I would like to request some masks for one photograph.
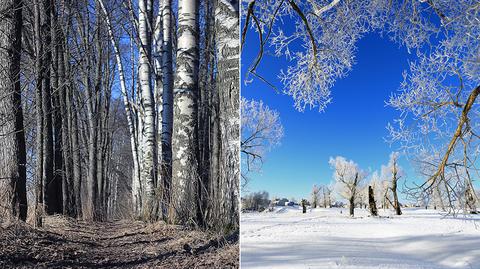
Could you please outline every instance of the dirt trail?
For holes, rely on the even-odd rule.
[[[204,232],[191,230],[180,226],[168,225],[161,223],[147,225],[142,222],[122,221],[99,223],[89,223],[58,216],[45,218],[44,229],[34,229],[24,224],[11,225],[0,229],[0,268],[238,268],[239,247],[237,234],[228,238],[220,238]]]

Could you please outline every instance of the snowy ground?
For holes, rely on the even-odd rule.
[[[391,212],[380,210],[380,214],[384,217],[376,218],[368,217],[368,212],[362,209],[355,209],[356,218],[347,217],[348,209],[314,209],[302,215],[301,209],[277,207],[274,213],[244,213],[241,218],[241,268],[371,268],[394,269],[480,268],[480,216],[459,216],[455,219],[432,210],[416,209],[404,209],[403,216],[392,216]]]

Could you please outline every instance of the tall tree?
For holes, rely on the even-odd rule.
[[[44,187],[44,182],[42,174],[44,158],[43,157],[43,136],[44,136],[42,128],[43,124],[43,112],[41,104],[42,96],[42,58],[41,56],[43,48],[40,39],[41,35],[40,30],[41,29],[40,22],[40,0],[35,0],[34,5],[34,25],[35,47],[35,78],[36,82],[35,89],[36,124],[36,143],[36,162],[35,177],[36,181],[35,188],[35,226],[42,226],[42,216],[44,209],[44,195],[43,191]]]
[[[224,204],[216,219],[225,221],[225,223],[236,227],[238,218],[238,210],[236,201],[239,194],[239,184],[238,179],[240,175],[240,120],[239,110],[240,104],[239,63],[240,48],[239,35],[239,2],[235,0],[217,0],[215,4],[215,37],[217,69],[216,84],[216,89],[219,95],[219,113],[218,118],[220,130],[219,135],[221,141],[212,141],[220,146],[220,160],[216,160],[220,163],[221,170],[218,174],[221,182],[216,192],[222,194],[220,197],[212,197],[216,203]],[[207,196],[203,192],[209,184],[201,180],[198,192],[200,196],[199,200],[207,200]],[[200,206],[199,213],[203,214]]]
[[[52,61],[51,22],[52,8],[53,4],[51,0],[39,0],[35,2],[35,28],[36,60],[36,96],[37,116],[36,137],[37,151],[37,174],[36,174],[38,182],[37,196],[39,207],[39,214],[47,213],[48,214],[61,213],[62,209],[61,194],[59,186],[60,182],[58,177],[54,177],[54,149],[53,126],[52,92],[51,85],[51,69]]]
[[[349,210],[350,216],[354,217],[354,210],[360,191],[361,183],[365,176],[365,172],[360,169],[357,164],[350,160],[348,160],[340,156],[335,157],[337,158],[330,158],[329,163],[332,168],[334,172],[333,176],[336,182],[336,187],[339,194],[343,197],[349,201]]]
[[[173,26],[172,21],[172,0],[162,0],[162,27],[163,31],[162,52],[162,75],[163,81],[162,104],[162,133],[161,141],[162,161],[161,163],[163,188],[162,215],[165,220],[167,220],[169,215],[168,210],[171,202],[172,182],[172,143],[173,121],[173,104],[174,100],[173,93],[173,59],[172,30]]]
[[[172,205],[175,211],[174,214],[176,219],[185,220],[195,216],[191,210],[195,204],[195,185],[198,178],[197,139],[197,118],[198,108],[197,104],[198,90],[198,70],[199,58],[198,35],[198,0],[178,0],[178,18],[176,64],[176,70],[174,84],[174,113],[172,146],[174,156],[172,162],[172,182],[174,191],[176,198]]]
[[[3,9],[3,16],[0,21],[0,135],[0,188],[4,195],[0,195],[0,218],[15,218],[25,221],[27,214],[26,179],[26,151],[22,104],[21,99],[20,70],[23,1],[3,0],[0,3]]]
[[[140,46],[139,67],[140,103],[141,114],[143,118],[142,141],[142,153],[141,176],[143,183],[145,187],[144,194],[145,199],[142,211],[143,218],[149,220],[154,220],[157,215],[153,212],[155,205],[155,191],[157,171],[156,146],[156,128],[155,105],[153,92],[152,79],[153,70],[152,67],[152,37],[153,15],[153,4],[151,0],[139,0],[139,18],[138,16]]]
[[[61,69],[59,68],[60,62],[60,54],[61,52],[60,45],[63,40],[60,33],[60,26],[58,22],[58,14],[54,0],[50,0],[51,32],[51,43],[49,49],[51,52],[51,80],[51,101],[53,152],[53,179],[51,183],[47,185],[50,199],[54,201],[55,207],[50,213],[62,213],[67,206],[67,204],[63,201],[68,202],[68,190],[65,188],[65,199],[63,199],[63,180],[66,173],[63,160],[64,154],[62,144],[62,127],[63,123],[61,106],[61,99],[63,82],[60,78]],[[66,183],[64,187],[69,187]]]
[[[394,152],[390,155],[389,166],[391,169],[391,186],[390,188],[393,194],[393,206],[395,210],[396,215],[401,215],[402,213],[400,206],[400,204],[398,198],[397,187],[397,183],[400,177],[401,177],[400,173],[401,173],[400,169],[398,165],[398,156],[399,156],[397,152]]]

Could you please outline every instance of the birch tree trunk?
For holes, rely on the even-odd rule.
[[[220,170],[221,184],[216,192],[224,195],[215,198],[216,202],[223,204],[222,210],[219,215],[217,225],[225,225],[238,226],[238,209],[239,189],[240,161],[239,157],[240,141],[240,126],[239,103],[240,98],[239,83],[239,12],[238,1],[230,0],[217,0],[215,11],[215,21],[217,68],[216,86],[219,93],[220,133],[220,137],[221,141],[216,142],[221,145],[222,152],[220,153],[221,171]]]
[[[153,211],[155,204],[156,167],[156,141],[155,106],[152,83],[152,40],[153,6],[151,0],[139,0],[139,32],[140,40],[139,73],[138,75],[140,84],[141,97],[140,101],[141,115],[144,119],[142,133],[142,157],[141,178],[145,185],[144,194],[144,202],[142,212],[144,220],[152,220],[157,219]]]
[[[177,55],[176,57],[177,67],[174,84],[174,106],[173,137],[172,144],[174,157],[172,161],[172,174],[173,194],[176,200],[173,202],[175,209],[175,217],[171,216],[170,219],[175,218],[182,222],[192,218],[194,216],[195,200],[194,194],[196,190],[195,183],[198,178],[197,141],[197,134],[196,129],[197,125],[198,67],[199,52],[198,43],[198,0],[179,0],[178,5]]]
[[[13,218],[25,221],[27,214],[26,181],[26,150],[21,99],[20,74],[21,41],[22,23],[22,11],[23,5],[22,1],[6,0],[1,0],[0,5],[11,16],[4,16],[0,21],[0,64],[2,67],[0,71],[0,188],[3,192],[0,196],[0,218],[3,219]]]
[[[153,45],[152,54],[154,69],[154,100],[155,104],[156,126],[156,150],[157,156],[156,155],[157,165],[160,165],[162,161],[162,128],[163,94],[163,77],[162,68],[163,24],[162,14],[163,10],[163,5],[162,1],[159,1],[153,34]],[[155,190],[157,196],[161,196],[162,192],[161,187],[162,185],[159,181],[156,185],[157,190]],[[162,176],[161,177],[162,170],[160,166],[156,170],[157,174],[156,176],[157,180],[161,180]],[[157,197],[156,205],[157,209],[161,206],[161,201],[160,197]]]

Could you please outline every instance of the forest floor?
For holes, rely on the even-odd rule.
[[[26,224],[18,223],[0,226],[0,268],[239,268],[239,254],[238,233],[227,237],[220,237],[213,234],[174,225],[167,225],[163,223],[147,224],[137,221],[121,221],[97,223],[89,223],[59,216],[44,218],[44,227],[37,230]]]
[[[457,268],[472,269],[480,268],[480,215],[458,215],[454,217],[443,212],[429,209],[411,208],[403,209],[403,215],[395,216],[392,210],[379,210],[381,217],[370,217],[366,209],[356,209],[354,218],[348,217],[348,209],[342,208],[322,209],[324,208],[310,209],[304,215],[299,207],[277,207],[273,212],[241,214],[241,258],[242,268],[283,268],[366,269],[449,269]]]

